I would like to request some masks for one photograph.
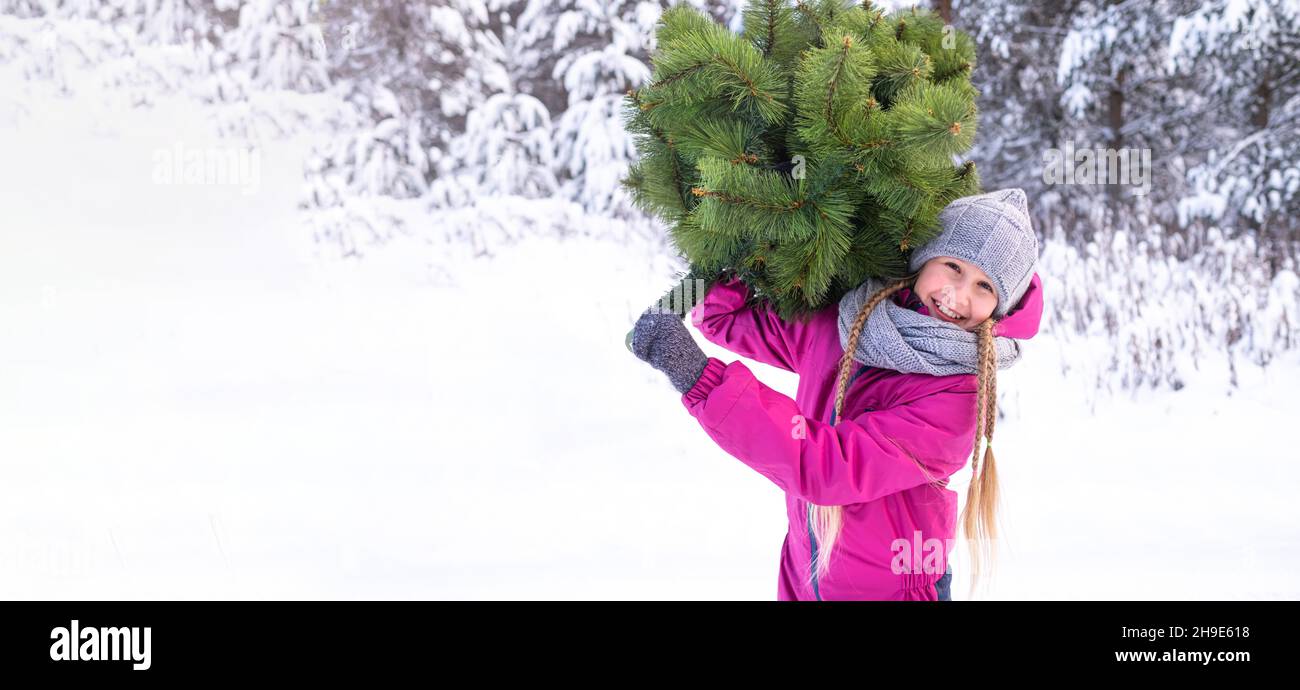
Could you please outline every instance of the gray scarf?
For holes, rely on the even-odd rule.
[[[895,304],[892,298],[887,298],[869,315],[859,338],[853,359],[865,365],[908,373],[920,373],[938,376],[977,373],[978,335],[958,326]],[[883,280],[869,279],[844,295],[839,302],[838,324],[841,345],[847,352],[849,331],[861,308],[871,296],[885,285]],[[997,335],[994,339],[997,355],[997,369],[1004,369],[1014,364],[1021,355],[1020,342]]]

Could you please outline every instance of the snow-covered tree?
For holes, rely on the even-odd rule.
[[[266,88],[275,88],[309,92],[326,88],[330,81],[321,45],[319,24],[314,19],[318,0],[248,0],[239,5],[238,29],[227,34],[225,47],[239,67],[247,71],[254,84]]]
[[[1300,3],[1277,0],[1209,0],[1175,22],[1169,41],[1168,71],[1185,76],[1208,98],[1204,111],[1220,136],[1206,137],[1207,155],[1187,173],[1193,188],[1180,200],[1178,222],[1184,226],[1199,221],[1222,224],[1229,228],[1242,226],[1256,236],[1274,273],[1300,242],[1300,138],[1294,134],[1300,126]]]
[[[474,75],[451,83],[440,103],[444,115],[464,116],[465,128],[438,151],[438,177],[433,186],[433,203],[444,206],[459,206],[481,197],[512,194],[533,198],[554,194],[557,184],[552,170],[551,115],[540,99],[519,90],[519,83],[534,65],[535,53],[529,53],[510,9],[526,14],[531,10],[538,13],[542,3],[514,4],[491,0],[453,0],[452,7],[434,9],[436,32],[459,50],[465,76]],[[521,26],[545,19],[535,14],[531,19],[519,18]]]
[[[1059,100],[1060,90],[1056,82],[1056,61],[1069,19],[1068,8],[1051,3],[1028,2],[1021,0],[967,0],[950,6],[948,20],[961,29],[970,32],[978,47],[979,68],[973,80],[980,89],[981,131],[969,155],[980,164],[982,180],[987,188],[1022,187],[1036,200],[1051,193],[1034,167],[1026,165],[1026,161],[1039,161],[1044,149],[1056,144],[1064,115]]]
[[[475,179],[478,191],[508,191],[501,183],[522,183],[535,194],[551,185],[554,192],[592,212],[626,216],[638,213],[616,180],[635,156],[634,146],[621,121],[620,107],[625,93],[649,76],[648,55],[654,44],[654,26],[667,3],[638,0],[528,0],[524,2],[450,2],[462,6],[457,19],[446,18],[444,36],[461,38],[448,45],[449,55],[459,56],[449,64],[466,65],[463,74],[443,83],[442,107],[445,113],[464,113],[466,129],[463,139],[440,166],[442,182],[433,185],[440,203],[455,197],[455,188],[464,194],[466,178]],[[495,121],[514,133],[502,142],[468,131],[471,111],[483,109],[474,120],[482,127]],[[529,169],[496,176],[490,181],[481,165],[493,155]],[[522,127],[541,126],[544,120],[553,146],[546,152],[525,144],[533,139],[518,130]],[[703,2],[698,0],[687,3],[721,20],[740,3]],[[513,149],[514,154],[485,153],[483,146]],[[461,162],[467,151],[475,151],[472,160]]]
[[[1185,140],[1186,123],[1176,119],[1185,112],[1187,96],[1165,70],[1164,40],[1178,12],[1178,0],[1108,0],[1104,2],[1082,1],[1070,18],[1069,31],[1063,39],[1057,64],[1057,79],[1064,116],[1058,139],[1080,149],[1105,149],[1123,155],[1130,151],[1150,151],[1149,185],[1167,190],[1181,182],[1168,176],[1168,158],[1178,152],[1174,140]],[[1114,178],[1106,162],[1098,158],[1093,163],[1099,175],[1097,184],[1074,184],[1069,191],[1075,204],[1104,205],[1108,212],[1099,227],[1123,230],[1148,226],[1164,199],[1132,192],[1135,188]]]
[[[554,26],[552,50],[562,56],[551,71],[552,78],[564,86],[568,105],[557,121],[554,137],[558,173],[564,180],[564,197],[575,200],[590,212],[624,215],[634,212],[630,199],[616,182],[635,157],[635,147],[623,125],[621,114],[624,95],[650,78],[650,70],[644,59],[654,43],[654,25],[662,11],[657,4],[646,2],[613,2],[600,4],[575,0],[561,1]]]

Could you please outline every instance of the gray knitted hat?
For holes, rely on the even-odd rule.
[[[1027,205],[1027,195],[1022,188],[1008,188],[982,194],[962,197],[949,203],[938,216],[942,229],[939,235],[913,252],[909,264],[910,271],[917,272],[929,259],[939,256],[954,256],[977,266],[993,280],[998,294],[998,303],[993,313],[995,319],[1004,316],[1023,296],[1035,271],[1038,253],[1038,240],[1032,227]]]

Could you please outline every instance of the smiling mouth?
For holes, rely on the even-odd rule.
[[[952,321],[960,321],[964,320],[964,317],[947,309],[940,303],[933,301],[937,313]]]

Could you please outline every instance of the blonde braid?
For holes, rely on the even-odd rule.
[[[993,333],[995,322],[990,319],[981,323],[977,329],[978,345],[978,370],[975,443],[972,453],[972,477],[968,490],[967,500],[961,521],[970,546],[972,567],[971,592],[979,578],[984,560],[992,561],[995,554],[996,520],[998,493],[996,469],[991,444],[996,417],[996,373],[997,369],[996,346]],[[983,463],[979,459],[979,449],[981,437],[986,441]]]
[[[861,308],[849,330],[845,352],[839,364],[834,409],[834,419],[838,422],[842,420],[843,405],[854,360],[852,356],[856,349],[860,335],[870,315],[877,305],[898,291],[912,284],[916,278],[915,274],[889,284],[875,292]],[[842,523],[842,506],[818,506],[810,503],[809,515],[819,547],[816,568],[817,577],[824,576],[829,568],[830,557]],[[810,571],[808,580],[810,585],[814,574]]]
[[[854,360],[852,356],[855,351],[862,330],[871,313],[878,304],[898,291],[908,286],[912,279],[902,279],[888,285],[874,293],[859,311],[852,326],[849,330],[846,350],[840,362],[836,388],[837,392],[835,402],[835,419],[840,421],[847,386]]]

